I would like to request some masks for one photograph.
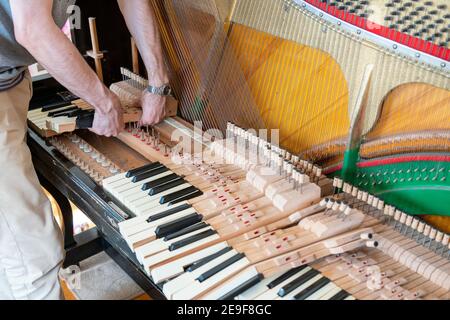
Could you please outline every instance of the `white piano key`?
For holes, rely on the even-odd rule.
[[[176,293],[195,283],[197,278],[207,271],[212,269],[231,258],[237,254],[238,254],[235,250],[231,250],[223,255],[211,261],[197,269],[192,272],[186,272],[174,279],[167,283],[163,287],[163,292],[170,301]]]
[[[169,249],[170,245],[177,242],[188,238],[195,235],[212,229],[212,227],[205,227],[182,236],[168,241],[164,241],[164,239],[159,239],[140,247],[136,249],[135,253],[137,257],[139,262],[143,261],[147,257],[151,255],[156,254],[162,251]]]
[[[146,192],[143,197],[138,197],[141,196],[133,197],[133,196],[122,199],[123,203],[129,207],[133,212],[140,213],[145,213],[145,209],[146,210],[154,208],[155,204],[158,205],[162,197],[168,195],[175,193],[193,186],[190,184],[186,183],[158,194],[153,196],[149,196]]]
[[[185,210],[184,210],[161,219],[151,222],[147,222],[148,218],[145,220],[140,224],[132,226],[126,229],[122,234],[125,237],[130,237],[146,230],[155,228],[155,226],[158,226],[183,217],[192,214],[196,213],[196,209],[190,208]]]
[[[262,280],[260,283],[237,296],[235,300],[252,300],[270,289],[266,286],[276,279],[285,273],[286,272],[280,272],[275,275],[271,277]]]
[[[181,258],[159,267],[153,269],[151,273],[152,278],[156,283],[160,283],[176,277],[184,272],[184,268],[202,259],[212,255],[228,247],[228,245],[225,241],[215,245],[204,249]]]
[[[286,300],[291,300],[295,297],[294,296],[298,294],[312,285],[323,278],[323,275],[319,274],[314,277],[288,294],[286,296],[277,298],[277,299]]]
[[[143,192],[141,193],[148,194],[149,190],[142,191],[142,186],[147,183],[157,180],[172,174],[174,174],[169,171],[168,171],[166,172],[165,172],[155,176],[136,183],[131,182],[129,185],[124,185],[114,190],[114,194],[117,198],[118,200],[122,200],[122,198],[125,198],[135,194],[138,192]]]
[[[152,177],[142,180],[138,182],[133,182],[133,177],[129,178],[126,178],[117,185],[108,185],[109,188],[115,193],[119,193],[124,192],[132,188],[137,186],[142,187],[143,184],[149,182],[153,181],[161,177],[171,174],[170,171],[167,171]],[[127,183],[122,183],[125,182]]]
[[[156,230],[158,226],[168,223],[192,214],[188,209],[186,211],[178,213],[162,219],[149,223],[148,223],[146,228],[141,231],[130,236],[124,237],[127,243],[134,252],[134,244],[144,241],[148,239],[156,236]]]
[[[135,252],[136,248],[135,247],[136,244],[151,238],[155,236],[156,227],[152,227],[154,228],[149,228],[143,231],[128,237],[124,237],[124,239],[132,251]]]
[[[193,284],[187,287],[182,290],[177,292],[172,296],[173,300],[190,300],[210,289],[215,285],[223,281],[230,275],[240,271],[251,264],[247,257],[242,259],[219,272],[210,278],[201,283],[197,281]]]
[[[123,173],[104,179],[102,183],[103,188],[108,189],[110,185],[111,185],[115,182],[119,181],[120,180],[124,180],[129,178],[126,178],[127,173]]]
[[[149,210],[146,214],[139,216],[137,216],[131,219],[123,221],[118,224],[121,234],[126,234],[128,229],[146,222],[151,216],[162,213],[168,210],[168,208],[162,207],[161,208],[157,208],[153,210]],[[170,207],[170,209],[174,209],[180,206],[188,204],[187,201],[185,201]]]
[[[262,294],[256,297],[255,300],[273,300],[280,296],[278,296],[278,294],[279,290],[287,284],[293,281],[297,278],[303,275],[312,269],[309,267],[305,268],[294,275],[290,277],[278,285],[273,288],[268,290]]]
[[[146,271],[151,272],[150,267],[160,262],[174,257],[179,254],[183,253],[200,246],[221,238],[216,234],[211,236],[210,236],[199,241],[191,244],[179,249],[172,251],[167,250],[155,255],[145,259],[143,264]]]
[[[326,293],[325,295],[321,296],[320,300],[329,300],[341,291],[342,291],[342,289],[336,286],[334,286],[336,287]]]
[[[160,204],[158,199],[158,201],[153,202],[153,206],[149,207],[148,211],[149,210],[159,209],[161,208],[165,210],[168,210],[170,208],[168,203],[163,205]],[[146,214],[147,210],[143,211],[131,211],[137,216],[141,216]]]
[[[218,288],[209,293],[202,298],[202,300],[209,300],[213,301],[217,300],[243,284],[258,275],[259,273],[256,268],[252,267],[247,269],[240,273],[232,279],[228,281],[222,285]]]

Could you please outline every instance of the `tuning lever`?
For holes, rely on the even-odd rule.
[[[88,129],[92,128],[94,119],[95,113],[94,111],[89,111],[91,112],[88,112],[78,116],[76,122],[76,127],[79,129]]]

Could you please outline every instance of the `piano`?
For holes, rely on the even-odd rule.
[[[74,97],[58,103],[39,100],[36,111],[30,111],[29,142],[42,183],[64,203],[69,198],[97,224],[92,241],[73,246],[68,263],[74,263],[98,250],[106,250],[154,298],[177,300],[411,300],[450,299],[450,204],[450,165],[448,116],[450,112],[450,56],[448,30],[450,12],[445,1],[408,1],[224,0],[192,1],[164,0],[153,3],[161,33],[178,107],[159,126],[139,127],[136,119],[126,119],[127,127],[117,138],[99,138],[87,131],[89,123],[57,131],[53,123],[84,115],[83,102]],[[110,82],[125,106],[139,110],[132,97],[145,86],[145,78],[121,68],[123,79]]]

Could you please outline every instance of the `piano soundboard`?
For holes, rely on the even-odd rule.
[[[205,142],[203,156],[181,153],[170,139],[174,131],[179,130],[185,136],[194,137],[193,128],[179,118],[169,118],[163,124],[150,128],[139,128],[131,123],[114,144],[125,144],[148,161],[123,162],[128,156],[109,147],[107,155],[75,133],[52,137],[50,143],[100,185],[113,200],[115,210],[125,217],[116,227],[146,274],[162,291],[167,299],[244,300],[342,300],[365,299],[407,300],[418,299],[450,299],[450,236],[432,227],[417,217],[409,216],[379,199],[337,178],[330,180],[322,174],[322,169],[229,123],[226,141]],[[252,163],[249,150],[261,153],[263,161],[259,163]]]

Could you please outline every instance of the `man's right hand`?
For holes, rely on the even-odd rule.
[[[96,111],[95,112],[94,120],[92,128],[89,130],[98,135],[109,137],[116,136],[124,130],[123,113],[121,103],[117,96],[114,93],[110,92],[105,99],[102,100],[101,105],[95,106]]]

